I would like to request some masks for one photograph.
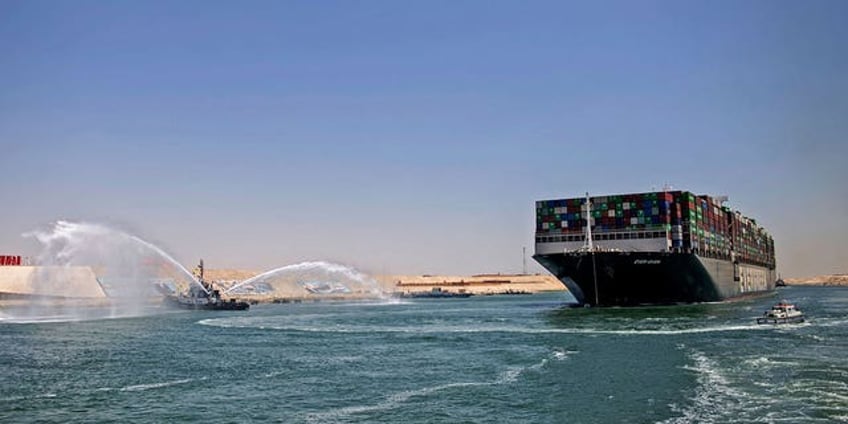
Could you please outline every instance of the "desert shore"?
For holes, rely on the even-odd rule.
[[[460,293],[468,293],[476,295],[523,294],[545,292],[566,291],[565,286],[553,276],[538,274],[528,275],[506,274],[483,274],[470,276],[450,275],[378,275],[373,277],[382,292],[387,294],[402,295],[431,291],[435,288],[445,292]],[[331,297],[346,298],[367,297],[367,293],[356,291],[335,296],[325,294],[315,295],[305,292],[298,284],[283,285],[288,291],[284,293],[278,287],[274,292],[265,295],[251,294],[237,296],[260,301],[271,301],[283,299],[306,300],[313,298],[327,299]],[[205,276],[208,280],[220,282],[225,286],[235,281],[244,281],[259,273],[243,270],[211,269],[205,271]]]
[[[785,279],[786,285],[795,286],[848,286],[848,274],[834,274],[832,275],[824,275],[802,278],[789,278]]]
[[[469,276],[446,276],[434,275],[412,276],[408,275],[376,276],[377,281],[383,286],[385,291],[405,294],[419,292],[426,292],[436,289],[453,292],[477,294],[512,294],[560,291],[566,291],[566,287],[558,280],[554,276],[538,274],[530,275],[502,274],[485,274]]]
[[[257,303],[275,302],[279,303],[305,301],[331,300],[372,299],[376,296],[401,296],[438,289],[443,292],[482,295],[509,294],[524,294],[567,290],[565,286],[552,275],[529,275],[491,274],[468,276],[425,275],[421,276],[399,275],[368,276],[354,277],[349,281],[339,282],[317,276],[303,281],[296,275],[279,276],[272,285],[262,282],[241,284],[260,273],[247,270],[219,269],[207,269],[204,277],[227,298],[235,298]],[[125,279],[99,277],[95,268],[88,267],[59,267],[3,266],[0,270],[0,300],[9,302],[30,301],[34,299],[49,301],[59,299],[86,299],[94,304],[108,297],[107,290],[117,291]],[[228,291],[236,285],[240,286],[236,291]]]

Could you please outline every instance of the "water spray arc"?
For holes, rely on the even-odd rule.
[[[382,291],[379,287],[378,283],[372,278],[361,272],[353,268],[339,264],[321,261],[309,261],[273,269],[238,283],[227,289],[223,294],[227,294],[244,286],[277,278],[286,277],[292,278],[295,280],[300,280],[312,278],[320,278],[337,280],[341,279],[361,286],[373,294],[382,295]]]
[[[193,283],[208,294],[209,292],[207,288],[189,271],[182,265],[165,252],[154,245],[135,236],[130,236],[132,240],[133,240],[152,250],[160,255],[167,260],[185,275]]]
[[[152,254],[174,268],[190,285],[194,285],[206,292],[206,288],[187,269],[162,249],[136,236],[98,224],[65,221],[61,220],[56,222],[51,231],[34,231],[23,235],[37,239],[44,247],[37,260],[39,265],[46,266],[92,266],[103,270],[107,273],[124,277],[144,277],[138,268],[146,255]]]

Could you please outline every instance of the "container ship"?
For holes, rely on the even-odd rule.
[[[642,193],[536,201],[536,227],[534,259],[562,281],[579,303],[589,306],[628,306],[722,301],[774,290],[776,279],[776,267],[773,238],[755,221],[724,205],[728,198],[694,194],[687,191],[663,191]]]

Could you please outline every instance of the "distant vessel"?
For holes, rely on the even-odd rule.
[[[249,308],[248,302],[238,301],[233,299],[227,300],[222,299],[219,290],[214,288],[212,284],[204,280],[204,267],[202,258],[198,267],[198,280],[202,287],[192,285],[187,292],[175,293],[164,293],[164,300],[166,304],[185,309],[200,310],[245,310]]]
[[[472,296],[472,293],[464,292],[452,292],[444,290],[438,287],[434,287],[428,292],[417,292],[405,293],[401,295],[401,297],[414,298],[466,298]]]
[[[723,205],[727,198],[715,198],[686,191],[661,191],[592,197],[536,201],[536,216],[535,259],[564,283],[578,302],[585,305],[626,306],[720,301],[774,290],[776,280],[773,238],[753,220]]]
[[[805,320],[804,314],[792,304],[784,300],[774,306],[763,314],[763,316],[757,319],[757,324],[774,324],[797,323],[804,322]]]

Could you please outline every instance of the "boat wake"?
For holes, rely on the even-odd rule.
[[[132,385],[120,388],[119,391],[125,392],[129,392],[142,391],[161,388],[185,384],[192,382],[195,379],[180,379],[182,380],[169,381],[157,383]]]
[[[139,318],[163,313],[161,308],[150,308],[127,311],[123,311],[106,308],[93,308],[83,309],[79,308],[70,313],[62,314],[50,313],[55,311],[50,311],[46,309],[43,311],[33,308],[28,309],[23,313],[16,315],[12,315],[4,314],[0,315],[0,323],[9,324],[45,324],[81,322],[133,318]]]
[[[753,418],[763,415],[762,408],[772,401],[765,398],[757,398],[735,387],[717,361],[699,351],[691,350],[688,355],[692,363],[683,368],[693,373],[697,381],[697,385],[688,405],[683,406],[675,404],[669,405],[670,409],[679,416],[660,422],[665,424],[748,422]],[[752,417],[746,414],[754,414]]]
[[[555,328],[535,327],[518,324],[513,325],[487,322],[478,322],[458,324],[421,324],[413,323],[395,326],[352,322],[346,319],[347,314],[311,314],[307,316],[274,316],[256,317],[252,316],[213,318],[197,321],[201,325],[226,328],[248,328],[268,330],[316,333],[345,333],[349,334],[362,333],[366,334],[381,333],[428,334],[449,333],[506,333],[529,334],[576,334],[637,336],[676,335],[727,332],[752,331],[769,331],[771,327],[752,324],[746,325],[716,325],[704,327],[677,328],[670,326],[659,326],[650,329],[628,328]]]
[[[848,370],[832,367],[821,369],[809,368],[806,362],[787,359],[756,356],[726,364],[698,350],[689,349],[687,355],[691,363],[682,368],[694,374],[697,384],[686,405],[672,404],[668,406],[677,416],[661,422],[662,424],[775,422],[780,421],[797,423],[822,421],[814,417],[827,417],[838,421],[848,413],[848,383],[845,379]],[[788,373],[794,377],[785,381],[780,378]],[[783,412],[775,412],[778,408]],[[685,346],[678,347],[685,350]]]
[[[435,393],[457,389],[463,389],[467,390],[477,388],[506,385],[516,382],[525,372],[539,372],[552,360],[562,361],[579,352],[566,350],[555,350],[538,362],[522,367],[510,367],[499,373],[497,377],[490,381],[468,382],[454,382],[392,393],[384,397],[382,401],[375,404],[365,405],[354,405],[306,414],[305,419],[308,422],[348,421],[352,415],[365,414],[373,412],[392,410],[401,407],[417,398],[425,398]]]
[[[120,387],[103,387],[92,389],[86,389],[69,392],[63,392],[57,393],[51,392],[26,396],[17,396],[5,398],[0,398],[0,404],[5,403],[15,403],[30,399],[56,398],[67,396],[88,396],[96,393],[111,392],[138,392],[158,389],[187,384],[197,381],[207,380],[203,377],[198,379],[190,378],[152,383],[137,384]]]

